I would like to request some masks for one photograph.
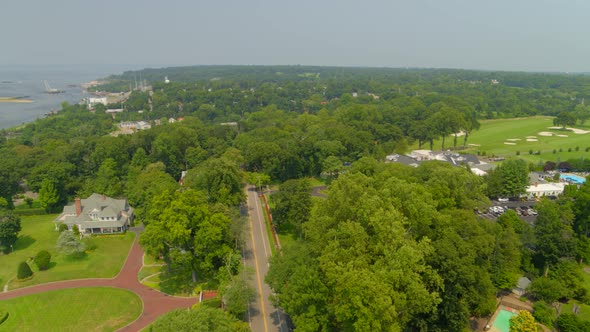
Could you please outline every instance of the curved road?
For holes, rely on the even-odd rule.
[[[131,291],[138,295],[141,299],[143,303],[143,311],[138,319],[117,331],[138,331],[150,324],[158,317],[174,309],[181,308],[189,308],[197,302],[197,298],[186,298],[170,296],[143,285],[138,280],[138,273],[142,266],[143,251],[138,243],[138,231],[134,231],[136,235],[133,244],[123,267],[117,276],[113,278],[103,278],[85,279],[61,281],[27,287],[5,292],[0,294],[0,301],[26,295],[61,289],[85,287],[112,287],[124,289]]]

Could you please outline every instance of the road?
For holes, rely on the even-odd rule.
[[[271,246],[265,225],[265,221],[261,204],[257,194],[253,186],[247,186],[246,190],[249,221],[249,235],[246,242],[246,248],[244,252],[244,259],[246,266],[252,267],[255,271],[254,277],[252,281],[253,285],[257,292],[256,299],[252,301],[249,307],[249,318],[250,326],[253,332],[285,332],[289,331],[284,315],[270,303],[269,297],[272,293],[270,287],[263,281],[268,271],[270,255],[272,255]]]

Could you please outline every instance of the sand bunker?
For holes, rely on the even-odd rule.
[[[525,138],[534,139],[538,137],[535,136],[528,136]]]
[[[470,146],[478,147],[482,145],[479,144],[467,144]]]
[[[541,136],[553,136],[553,133],[549,132],[539,132],[538,135]]]
[[[585,134],[590,133],[590,131],[575,128],[571,128],[569,127],[564,129],[568,130],[574,132],[576,134]],[[555,127],[547,127],[550,129],[555,129],[560,130],[558,129],[563,129],[562,127],[557,127],[553,126]]]
[[[516,143],[512,142],[504,142],[505,145],[516,145]]]
[[[539,140],[535,138],[527,138],[526,141],[531,142],[536,142]]]
[[[512,138],[510,139],[506,139],[506,141],[519,141],[522,139],[516,138]]]
[[[560,134],[559,134],[555,136],[562,137],[568,137],[568,135]]]
[[[454,132],[453,136],[464,136],[465,134],[465,132],[463,131],[459,131],[461,132],[455,133]]]

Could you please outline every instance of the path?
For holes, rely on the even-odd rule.
[[[269,297],[272,293],[270,288],[264,281],[269,265],[268,261],[272,253],[260,201],[253,185],[246,188],[250,230],[244,254],[245,265],[255,268],[255,279],[252,284],[257,291],[257,298],[249,305],[249,318],[250,326],[253,332],[272,332],[277,331],[284,332],[288,331],[284,313],[283,313],[271,304]]]
[[[196,298],[185,298],[170,296],[143,285],[138,280],[138,273],[142,266],[143,260],[143,252],[138,242],[140,229],[134,229],[136,236],[130,251],[123,267],[117,276],[113,278],[103,278],[85,279],[61,281],[27,287],[6,292],[0,294],[0,300],[4,300],[48,291],[72,288],[87,287],[112,287],[124,289],[131,291],[138,295],[142,299],[143,305],[143,311],[138,319],[117,331],[138,331],[150,324],[158,317],[174,309],[181,308],[188,308],[195,304],[197,300]]]

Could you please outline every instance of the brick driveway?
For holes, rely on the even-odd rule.
[[[138,331],[148,325],[161,315],[178,308],[189,308],[197,302],[197,298],[187,298],[171,296],[160,292],[141,284],[138,280],[138,273],[142,266],[143,251],[138,243],[139,234],[139,230],[134,230],[136,236],[130,251],[123,267],[117,276],[113,278],[103,278],[85,279],[61,281],[27,287],[5,292],[0,294],[0,301],[17,297],[49,291],[71,288],[90,287],[112,287],[124,289],[131,291],[138,295],[141,299],[143,303],[143,311],[138,319],[117,331]]]

